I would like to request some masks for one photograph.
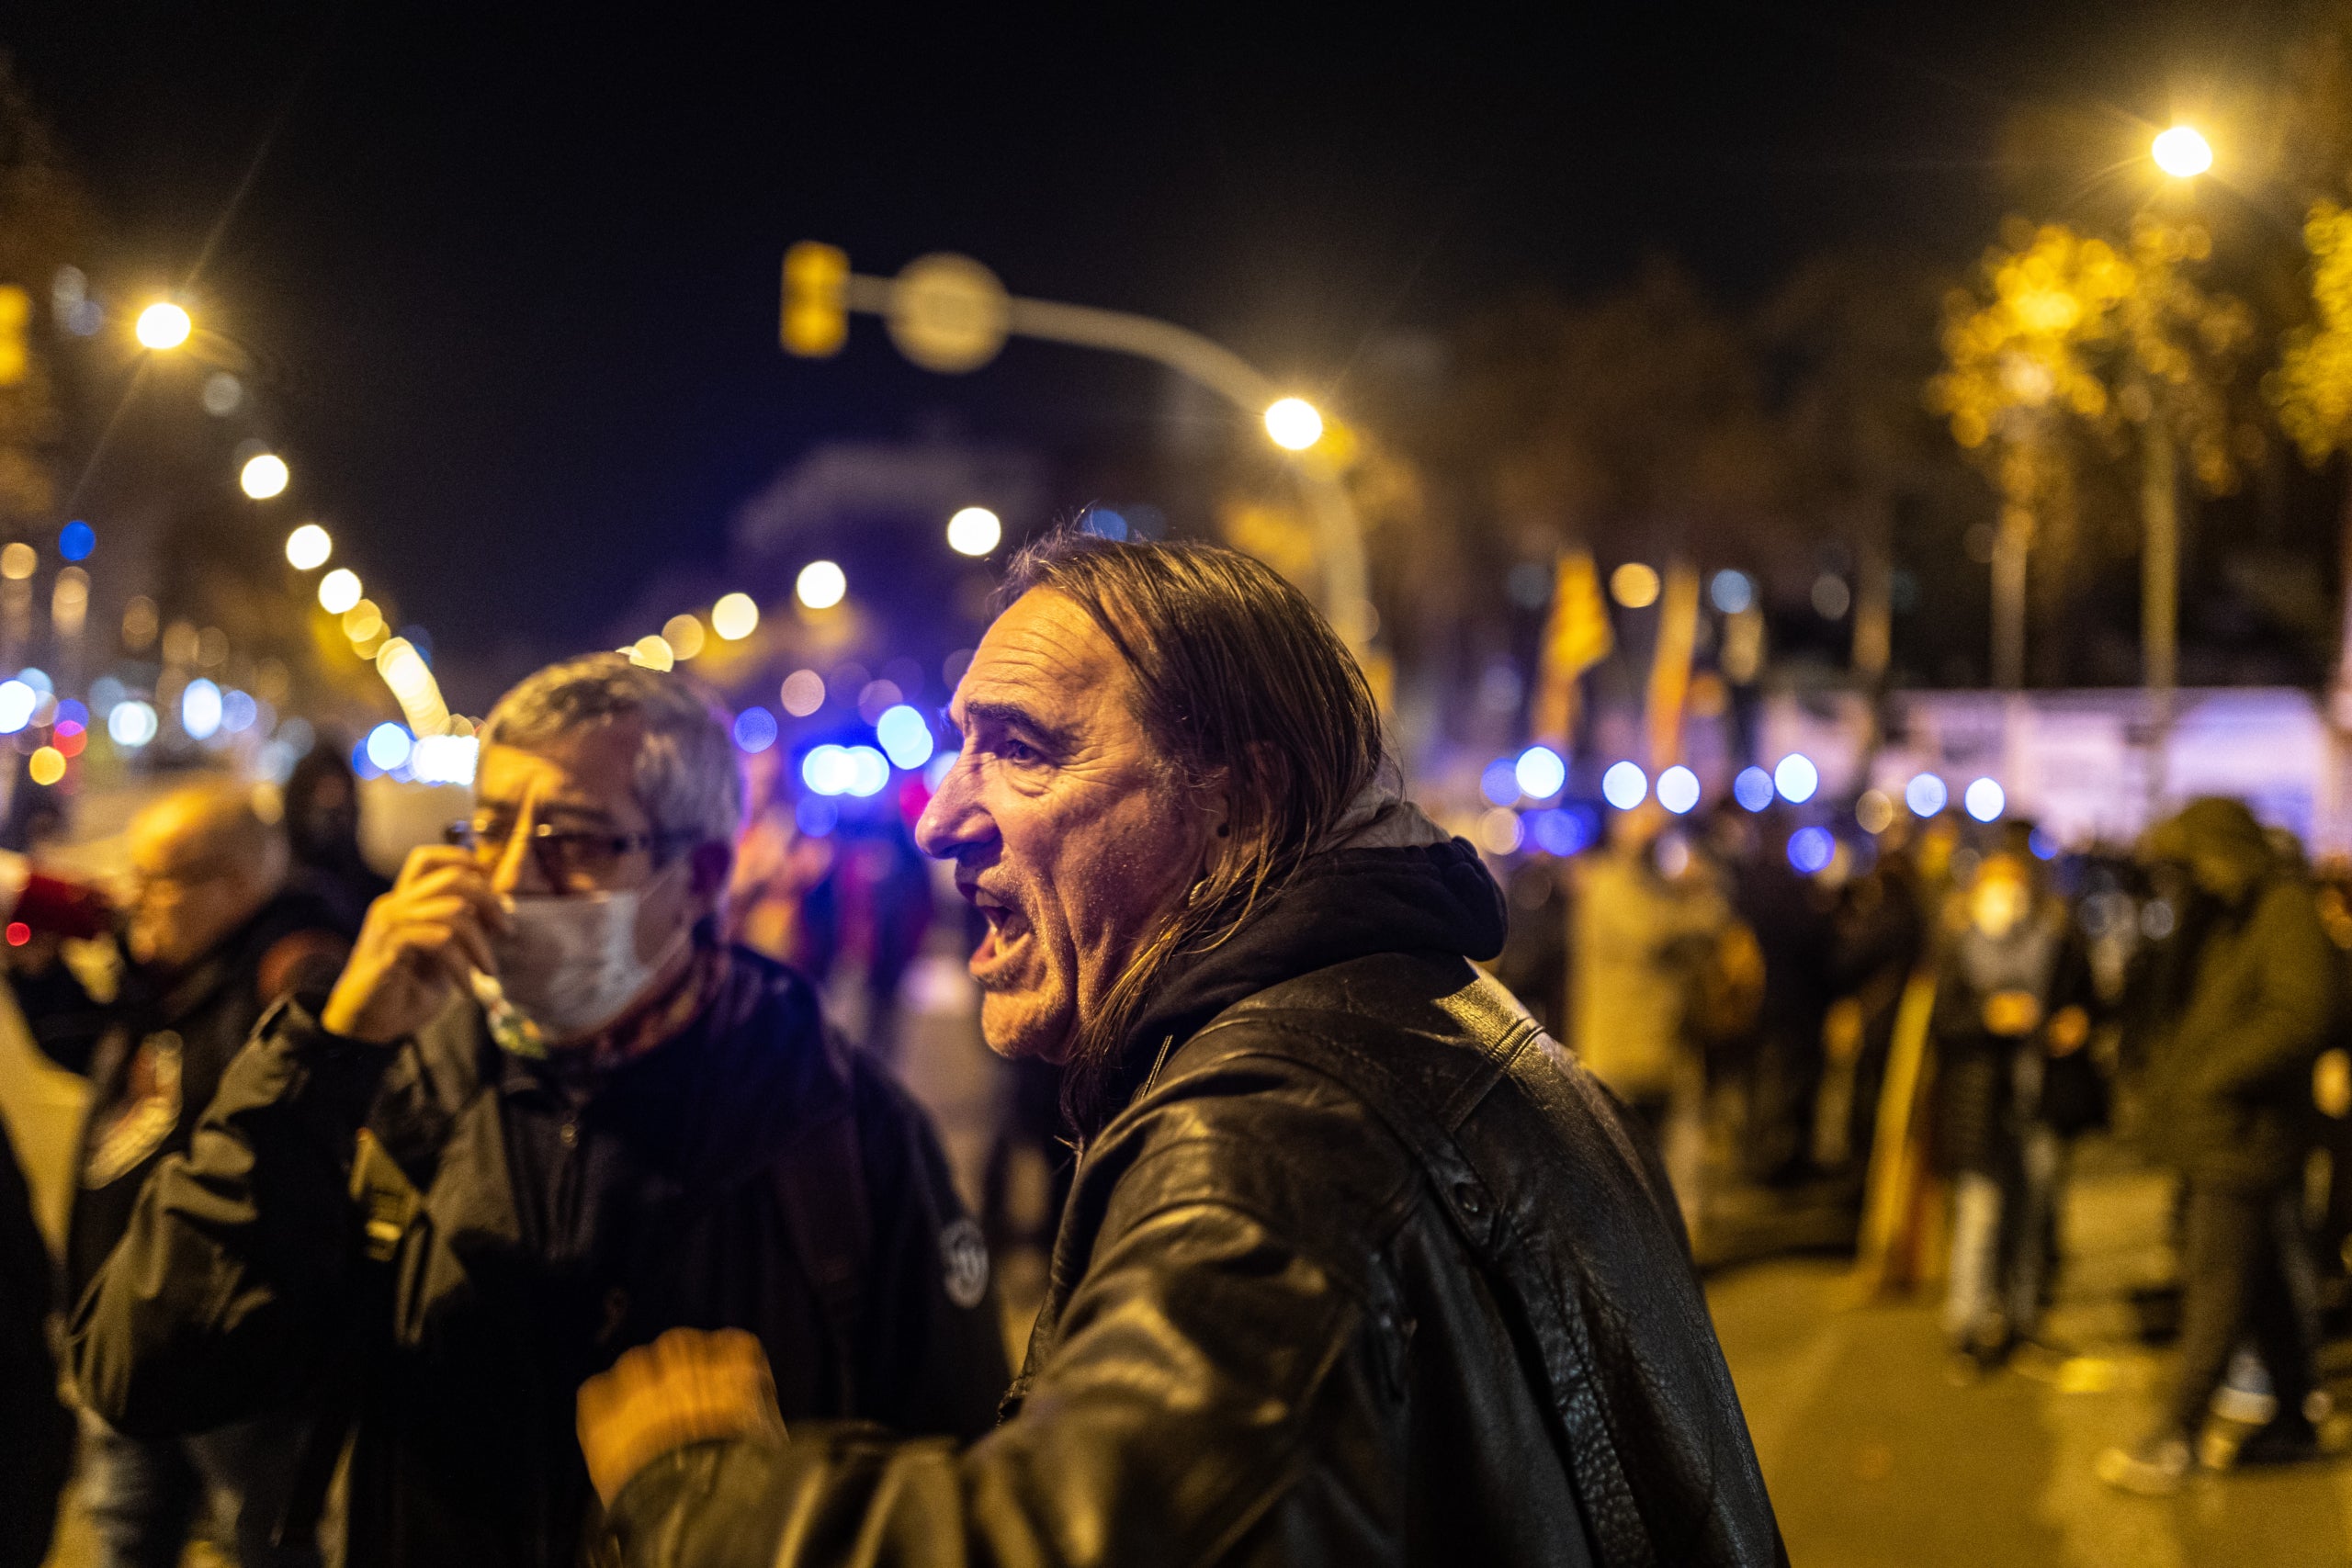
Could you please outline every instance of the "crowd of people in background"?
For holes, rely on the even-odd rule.
[[[57,1301],[77,1303],[83,1504],[107,1563],[172,1563],[206,1515],[242,1562],[315,1562],[333,1461],[351,1428],[362,1433],[335,1503],[385,1562],[467,1543],[501,1556],[578,1535],[588,1477],[517,1458],[639,1314],[650,1176],[628,1152],[571,1177],[592,1090],[513,1017],[498,989],[408,995],[379,953],[396,916],[447,947],[518,940],[479,900],[490,877],[596,891],[605,868],[677,834],[695,843],[674,918],[696,938],[614,978],[602,936],[550,932],[538,1016],[575,1018],[596,1067],[666,1093],[640,1060],[675,1035],[707,1055],[738,1049],[695,1021],[736,1009],[739,1027],[802,1038],[818,1079],[899,1168],[878,1178],[918,1213],[912,1234],[835,1239],[869,1271],[876,1246],[929,1253],[934,1234],[972,1235],[891,1333],[944,1369],[928,1390],[880,1367],[823,1280],[785,1315],[829,1324],[840,1343],[807,1366],[780,1362],[787,1404],[832,1416],[880,1410],[918,1429],[978,1434],[1000,1380],[987,1257],[1048,1247],[1072,1178],[1061,1071],[1038,1058],[1014,1061],[977,1222],[963,1219],[928,1134],[882,1085],[901,1053],[907,978],[948,907],[899,802],[810,821],[779,778],[755,778],[747,811],[673,780],[681,826],[623,830],[582,783],[627,763],[565,750],[592,710],[723,748],[697,706],[616,656],[546,671],[501,705],[509,756],[559,758],[571,773],[494,778],[448,847],[418,851],[396,888],[359,852],[357,785],[332,746],[312,750],[280,791],[206,779],[161,794],[130,825],[120,916],[74,905],[70,888],[0,865],[12,908],[64,900],[7,942],[7,976],[36,1045],[92,1087]],[[1804,1244],[1851,1247],[1878,1284],[1939,1287],[1951,1378],[1967,1384],[2073,1353],[2046,1326],[2068,1259],[2068,1181],[2086,1139],[2127,1150],[2176,1180],[2177,1302],[2141,1303],[2179,1359],[2143,1435],[2100,1456],[2098,1474],[2121,1490],[2162,1495],[2194,1472],[2319,1456],[2342,1439],[2319,1354],[2352,1303],[2352,867],[2311,866],[2300,843],[2233,799],[2202,798],[2125,846],[2063,847],[2029,822],[1935,815],[1833,835],[1819,810],[1611,811],[1591,847],[1566,858],[1531,852],[1500,866],[1510,936],[1491,968],[1645,1130],[1700,1265],[1732,1263],[1789,1243],[1756,1215],[1814,1215]],[[411,1261],[373,1286],[393,1312],[383,1345],[347,1345],[301,1314],[368,1266],[305,1242],[283,1170],[311,1159],[312,1186],[343,1191],[345,1174],[290,1128],[306,1118],[360,1138],[349,1190],[385,1214]],[[37,1316],[0,1323],[12,1417],[0,1506],[31,1512],[62,1483],[76,1438],[62,1408],[21,1393],[51,1375]],[[448,1293],[440,1248],[479,1226],[578,1227],[581,1275],[510,1280],[513,1311]],[[348,1037],[408,1041],[425,1066],[383,1089],[370,1118],[324,1066]],[[319,1367],[356,1355],[406,1372],[353,1382],[328,1402],[254,1399],[292,1344]],[[794,1184],[830,1180],[796,1154],[759,1179],[754,1219],[823,1253]],[[503,1384],[517,1324],[555,1303],[562,1388]],[[681,1312],[693,1320],[746,1288],[734,1243],[707,1242]],[[744,1115],[678,1101],[659,1138],[763,1142]],[[613,1037],[594,998],[666,986],[679,1008]],[[499,1101],[510,1147],[495,1158],[464,1127],[481,1096]],[[428,1195],[368,1150],[422,1136]],[[13,1274],[49,1270],[37,1235],[0,1234]],[[799,975],[865,1064],[828,1055]],[[493,1506],[447,1460],[456,1451],[504,1476]],[[25,807],[10,829],[35,850],[63,826]],[[475,1082],[456,1066],[488,1040],[503,1077]],[[530,984],[527,944],[498,950],[516,996]],[[438,1313],[480,1342],[452,1349],[420,1326]],[[985,907],[957,910],[964,938],[992,943]],[[623,1221],[559,1195],[586,1179]],[[760,1112],[787,1134],[802,1112],[787,1093]],[[332,991],[333,1031],[288,999]],[[447,1203],[447,1234],[414,1228],[427,1201]],[[262,1303],[223,1318],[222,1290]],[[806,1330],[776,1321],[769,1356]]]
[[[1567,860],[1531,852],[1512,869],[1513,938],[1500,970],[1655,1132],[1702,1261],[1731,1262],[1773,1242],[1740,1224],[1743,1198],[1811,1206],[1831,1218],[1806,1239],[1855,1246],[1883,1284],[1941,1280],[1952,1379],[1973,1382],[2026,1358],[2067,1355],[2043,1326],[2066,1258],[2065,1192],[2077,1145],[2095,1134],[2175,1178],[2178,1301],[2141,1303],[2154,1338],[2177,1331],[2180,1363],[2149,1433],[2100,1457],[2099,1474],[2125,1491],[2167,1494],[2191,1471],[2315,1456],[2340,1442],[2317,1351],[2347,1306],[2345,1243],[2351,1227],[2352,866],[2311,866],[2299,841],[2233,799],[2202,798],[2128,845],[2064,849],[2030,822],[1908,818],[1792,855],[1801,818],[1782,807],[1676,819],[1652,805],[1611,816],[1602,842]]]

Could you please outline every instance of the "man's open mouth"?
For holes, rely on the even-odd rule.
[[[983,892],[975,891],[971,896],[989,924],[968,963],[968,972],[984,985],[1001,973],[1021,955],[1033,931],[1024,915]]]

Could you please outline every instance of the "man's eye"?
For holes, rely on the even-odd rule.
[[[1042,754],[1027,743],[1017,739],[1008,738],[998,746],[999,753],[1006,761],[1017,763],[1027,763],[1042,761]]]

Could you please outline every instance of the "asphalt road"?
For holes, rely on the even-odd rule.
[[[2090,1150],[2065,1215],[2068,1263],[2046,1334],[2073,1353],[2023,1356],[2016,1370],[1967,1387],[1950,1382],[1932,1302],[1856,1304],[1841,1261],[1777,1259],[1718,1277],[1709,1294],[1793,1562],[1804,1568],[2203,1568],[2210,1564],[2290,1568],[2352,1562],[2352,1462],[2337,1461],[2197,1479],[2177,1498],[2152,1501],[2111,1493],[2092,1473],[2098,1451],[2142,1434],[2171,1358],[2141,1345],[2130,1292],[2167,1278],[2165,1182],[2107,1150]]]

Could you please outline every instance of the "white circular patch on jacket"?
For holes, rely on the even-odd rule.
[[[966,1309],[977,1307],[985,1298],[989,1282],[989,1260],[984,1235],[978,1223],[969,1217],[960,1217],[943,1228],[940,1237],[945,1294],[956,1306]]]

